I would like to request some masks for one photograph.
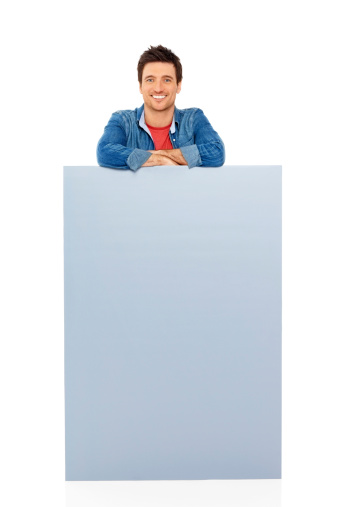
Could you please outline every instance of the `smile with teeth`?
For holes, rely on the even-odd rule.
[[[165,95],[153,95],[153,98],[158,99],[162,99],[166,97]]]

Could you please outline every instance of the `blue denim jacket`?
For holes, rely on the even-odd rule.
[[[97,158],[99,165],[106,167],[137,170],[147,161],[151,154],[148,150],[156,150],[151,134],[144,120],[144,104],[135,110],[124,110],[113,113],[97,146]],[[174,149],[179,147],[190,168],[200,166],[220,166],[224,164],[225,158],[225,151],[223,142],[211,125],[201,109],[195,108],[184,109],[180,110],[175,107],[174,117],[169,132],[170,139]]]

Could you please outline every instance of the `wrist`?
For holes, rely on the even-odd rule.
[[[152,158],[153,156],[153,161],[156,165],[160,165],[162,161],[162,155],[158,152],[154,153],[153,152]]]

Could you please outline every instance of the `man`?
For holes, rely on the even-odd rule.
[[[197,166],[220,166],[224,164],[225,158],[224,144],[203,113],[201,109],[195,108],[184,109],[180,110],[175,107],[176,94],[180,93],[182,82],[182,67],[179,58],[170,50],[160,45],[156,47],[151,47],[141,55],[138,64],[138,76],[140,92],[143,96],[144,105],[138,109],[118,111],[112,115],[97,146],[97,155],[98,163],[102,166],[115,168],[136,170],[143,166],[178,165],[186,165],[190,168]]]

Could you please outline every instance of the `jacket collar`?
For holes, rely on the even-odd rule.
[[[150,134],[145,122],[144,115],[144,103],[141,107],[136,109],[136,115],[139,126],[143,128],[145,130]],[[181,118],[182,112],[175,106],[174,114],[172,122],[170,129],[170,132],[173,133],[175,132],[175,123],[179,126]]]

